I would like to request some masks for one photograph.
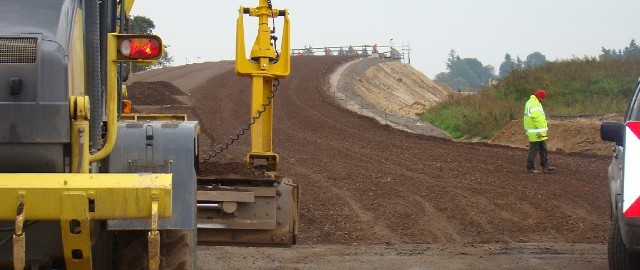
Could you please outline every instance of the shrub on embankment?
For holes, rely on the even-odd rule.
[[[522,118],[524,104],[537,89],[547,90],[547,98],[543,103],[547,117],[562,116],[601,115],[624,112],[640,74],[640,56],[622,60],[610,59],[598,60],[594,58],[575,59],[551,62],[533,69],[514,70],[493,87],[485,89],[476,94],[456,94],[446,101],[426,111],[423,116],[425,120],[450,133],[453,138],[476,138],[489,139],[512,120]]]

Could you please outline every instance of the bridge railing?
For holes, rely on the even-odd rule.
[[[388,58],[406,60],[410,59],[410,49],[409,45],[395,46],[379,46],[375,44],[373,45],[359,45],[337,46],[328,46],[320,47],[306,46],[301,49],[291,49],[290,52],[291,56],[315,55],[318,56],[357,56],[366,57],[375,56],[384,58]]]

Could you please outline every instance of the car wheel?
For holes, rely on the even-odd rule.
[[[609,270],[623,270],[640,269],[640,254],[634,253],[628,251],[623,241],[617,216],[614,215],[614,217],[611,223],[609,231],[608,244],[608,252]]]

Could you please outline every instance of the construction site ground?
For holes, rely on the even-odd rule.
[[[280,80],[275,99],[274,150],[279,156],[278,174],[293,179],[301,188],[301,203],[298,245],[288,248],[198,247],[198,269],[607,269],[606,238],[609,222],[607,167],[611,146],[596,140],[600,118],[559,120],[551,128],[550,162],[559,169],[556,173],[533,175],[525,171],[526,145],[518,123],[502,132],[491,142],[461,142],[448,139],[446,134],[419,120],[415,113],[453,93],[449,88],[435,84],[408,65],[373,59],[357,60],[345,57],[300,56],[293,58],[291,76]],[[235,76],[233,62],[225,61],[159,69],[132,75],[129,92],[137,112],[185,113],[202,125],[201,151],[206,151],[226,140],[249,122],[250,79]],[[249,150],[249,136],[245,135],[228,149],[201,166],[200,174],[205,175],[243,161]],[[561,128],[568,120],[577,132],[562,139]],[[572,149],[577,144],[583,145],[582,149]]]

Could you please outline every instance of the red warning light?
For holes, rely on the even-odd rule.
[[[145,38],[132,38],[122,41],[120,46],[120,50],[121,54],[127,57],[137,59],[149,59],[157,57],[161,51],[160,44],[157,40],[153,39]]]

